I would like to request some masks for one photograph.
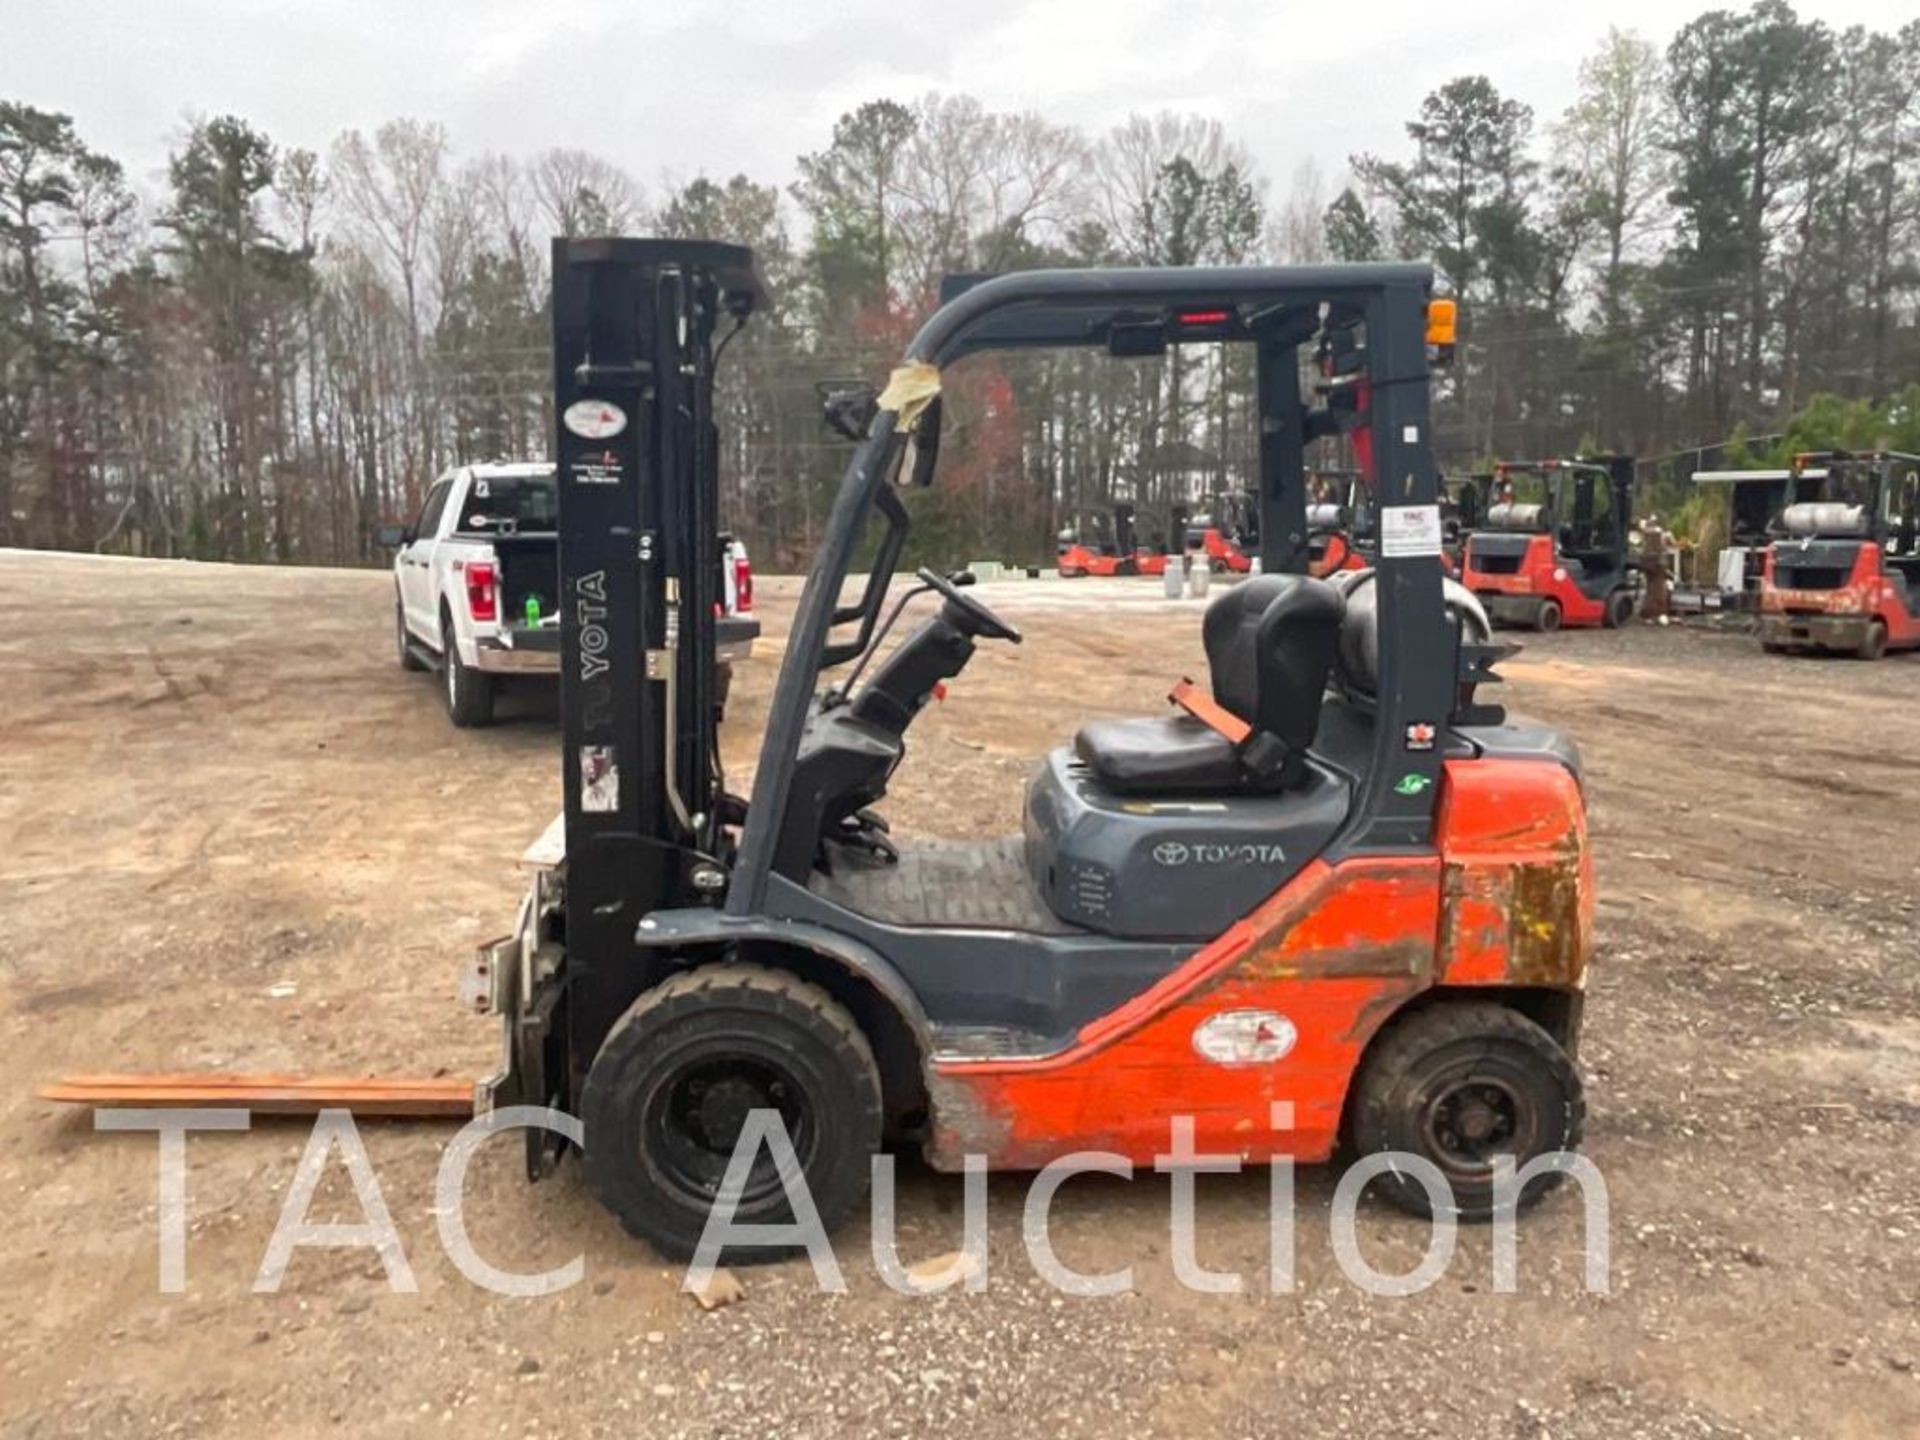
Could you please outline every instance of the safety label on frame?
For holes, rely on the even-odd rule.
[[[1438,504],[1390,507],[1383,507],[1381,514],[1381,554],[1387,557],[1435,556],[1442,553],[1442,524]]]

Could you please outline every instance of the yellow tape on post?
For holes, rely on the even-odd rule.
[[[909,433],[922,411],[941,390],[940,372],[937,366],[926,362],[910,362],[894,369],[884,390],[878,398],[879,409],[895,411],[899,417],[896,428]]]

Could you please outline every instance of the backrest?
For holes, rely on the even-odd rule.
[[[1210,604],[1203,622],[1203,639],[1209,662],[1214,698],[1223,706],[1296,752],[1303,752],[1315,737],[1324,692],[1335,656],[1345,606],[1341,594],[1326,582],[1299,575],[1260,575],[1233,586]]]

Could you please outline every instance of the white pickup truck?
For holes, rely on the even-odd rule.
[[[434,482],[411,526],[381,526],[379,542],[396,549],[396,643],[399,662],[407,670],[439,669],[447,712],[456,727],[484,726],[492,721],[497,674],[559,674],[557,487],[550,463],[472,464],[451,469]],[[722,535],[723,613],[718,620],[719,691],[724,701],[732,663],[747,658],[760,629],[753,611],[752,571],[744,544]]]

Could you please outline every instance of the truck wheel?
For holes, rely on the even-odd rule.
[[[455,726],[461,728],[484,727],[492,723],[495,697],[491,676],[466,666],[461,660],[452,623],[445,623],[442,632],[442,653],[443,691],[449,716]]]
[[[1543,633],[1550,633],[1560,629],[1562,618],[1562,607],[1556,599],[1548,598],[1542,601],[1535,616],[1535,629]]]
[[[829,1233],[849,1215],[868,1188],[870,1159],[881,1141],[882,1092],[871,1046],[849,1013],[825,992],[796,976],[754,964],[708,964],[675,976],[643,994],[610,1032],[588,1071],[582,1095],[586,1176],[591,1189],[627,1230],[675,1262],[695,1253],[744,1123],[754,1111],[776,1110],[798,1157],[800,1177]],[[792,1208],[768,1146],[761,1144],[733,1219],[736,1224],[791,1224]],[[728,1257],[755,1264],[802,1251],[801,1245],[728,1246]]]
[[[1539,1155],[1577,1148],[1585,1115],[1579,1074],[1563,1049],[1545,1030],[1516,1011],[1493,1003],[1460,1003],[1424,1009],[1395,1024],[1374,1046],[1355,1089],[1350,1134],[1359,1154],[1398,1152],[1420,1156],[1435,1165],[1451,1186],[1454,1212],[1462,1220],[1485,1221],[1494,1213],[1493,1159],[1504,1154],[1520,1167]],[[1433,1214],[1431,1196],[1413,1176],[1389,1170],[1379,1180],[1396,1206],[1421,1217]],[[1550,1172],[1529,1183],[1520,1203],[1527,1206],[1560,1182],[1562,1175]]]
[[[1870,623],[1866,636],[1860,643],[1855,653],[1858,658],[1865,660],[1877,660],[1883,658],[1886,652],[1888,633],[1886,625],[1877,619]]]
[[[1632,618],[1634,611],[1634,596],[1630,590],[1623,588],[1611,592],[1606,601],[1603,620],[1605,628],[1618,629],[1626,625]]]
[[[404,606],[396,599],[395,611],[397,655],[399,665],[403,670],[417,672],[428,668],[413,647],[406,624]]]

